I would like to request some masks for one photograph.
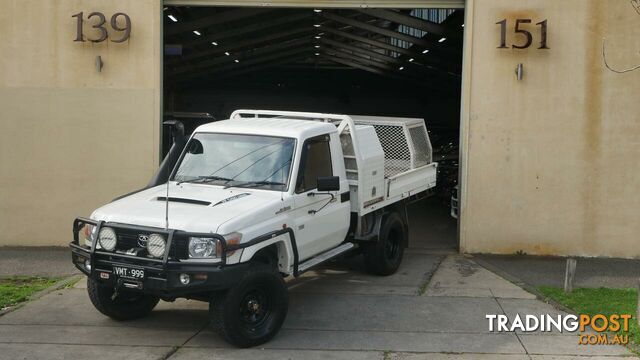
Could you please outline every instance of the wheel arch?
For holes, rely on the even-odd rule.
[[[354,235],[356,241],[358,241],[364,244],[372,242],[378,242],[380,239],[387,220],[392,214],[396,214],[399,216],[403,226],[403,231],[404,235],[403,240],[403,247],[408,247],[408,234],[409,234],[407,206],[405,201],[400,201],[383,208],[375,211],[364,216],[373,216],[373,219],[369,220],[371,223],[371,231],[364,236]]]
[[[294,266],[295,254],[289,234],[286,233],[258,243],[244,249],[240,261],[244,263],[250,261],[258,256],[271,256],[275,255],[279,271],[282,273],[291,274]]]

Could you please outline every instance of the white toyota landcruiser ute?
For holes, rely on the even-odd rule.
[[[284,277],[295,277],[314,266],[356,248],[363,252],[367,269],[374,274],[389,275],[398,270],[408,239],[406,202],[424,194],[436,184],[436,163],[432,162],[431,146],[423,119],[392,118],[278,111],[237,110],[229,119],[199,126],[188,140],[177,141],[149,187],[119,198],[95,210],[89,218],[76,218],[73,226],[72,257],[74,265],[87,275],[89,298],[98,311],[114,319],[125,320],[147,316],[160,300],[171,301],[183,297],[209,302],[212,326],[229,342],[241,348],[265,343],[278,332],[287,314],[288,298]]]

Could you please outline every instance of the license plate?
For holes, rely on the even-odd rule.
[[[113,271],[114,275],[115,275],[122,278],[137,279],[144,279],[145,275],[145,273],[144,269],[126,267],[122,266],[113,266]]]

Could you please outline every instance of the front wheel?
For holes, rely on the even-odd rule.
[[[391,213],[385,220],[381,229],[379,238],[377,242],[372,244],[367,244],[364,248],[364,258],[367,271],[374,274],[383,276],[390,275],[396,272],[400,265],[403,257],[404,250],[405,228],[404,223],[401,217],[398,213]]]
[[[240,347],[250,347],[262,344],[274,337],[281,327],[285,319],[288,307],[288,295],[286,287],[281,275],[273,270],[268,266],[257,266],[250,269],[238,284],[226,292],[214,295],[210,303],[209,309],[212,326],[228,343]]]
[[[103,314],[115,320],[130,320],[145,317],[152,311],[159,301],[158,297],[141,293],[122,290],[114,297],[115,288],[100,284],[91,278],[87,278],[87,288],[90,299],[95,308]]]

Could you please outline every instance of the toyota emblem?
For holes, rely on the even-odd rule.
[[[140,234],[138,237],[138,245],[141,247],[146,247],[147,245],[148,238],[149,236],[145,234]]]

